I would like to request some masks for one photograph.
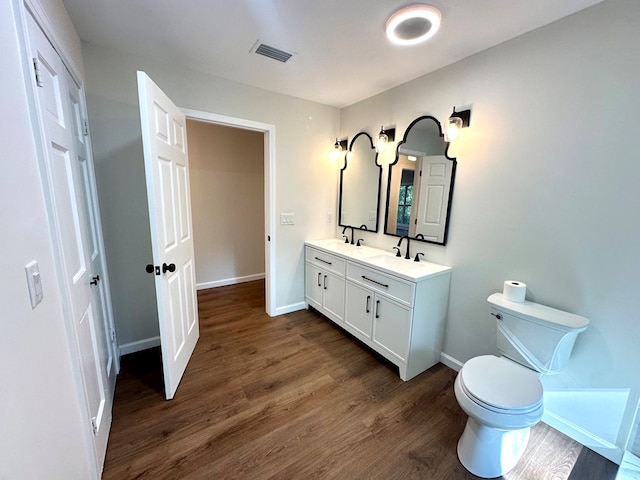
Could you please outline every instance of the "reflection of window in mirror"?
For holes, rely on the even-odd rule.
[[[413,203],[416,191],[414,187],[416,162],[409,160],[406,155],[399,155],[398,161],[394,166],[390,173],[389,192],[389,204],[395,208],[388,208],[385,233],[400,236],[407,235],[409,231],[412,210],[411,206]]]
[[[411,208],[413,196],[414,170],[404,169],[402,171],[399,194],[397,219],[396,228],[396,234],[401,236],[408,235],[411,216]]]

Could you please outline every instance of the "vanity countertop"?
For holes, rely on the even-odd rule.
[[[418,282],[426,278],[451,272],[451,267],[440,265],[423,260],[416,262],[412,259],[406,259],[402,257],[397,257],[394,253],[367,246],[358,246],[347,243],[339,239],[325,239],[321,240],[306,241],[304,244],[361,264],[413,282]]]

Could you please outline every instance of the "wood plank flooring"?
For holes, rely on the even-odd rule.
[[[301,311],[271,319],[264,312],[264,283],[259,281],[198,292],[201,337],[173,401],[164,401],[159,348],[124,357],[116,389],[113,422],[103,475],[104,479],[426,479],[476,479],[459,464],[455,447],[467,420],[452,392],[456,373],[441,363],[407,383],[399,379],[397,369],[313,311]],[[614,480],[617,466],[542,423],[533,428],[528,450],[516,469],[503,478],[511,480],[575,479],[571,471],[581,467],[580,479]]]

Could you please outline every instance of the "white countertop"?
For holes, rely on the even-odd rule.
[[[451,272],[451,267],[444,266],[423,260],[416,262],[412,259],[406,259],[402,257],[397,257],[394,253],[372,247],[351,245],[339,239],[325,239],[319,240],[305,241],[305,245],[311,246],[369,267],[374,268],[410,281],[418,282],[426,278]]]

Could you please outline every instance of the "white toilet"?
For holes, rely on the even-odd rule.
[[[500,357],[488,355],[473,358],[466,362],[455,379],[455,395],[460,406],[469,417],[457,447],[458,457],[465,468],[476,476],[484,478],[495,478],[507,473],[515,466],[525,450],[529,437],[530,427],[539,422],[543,414],[543,389],[539,375],[557,373],[565,367],[570,357],[577,335],[588,327],[589,319],[528,301],[517,303],[506,300],[501,293],[494,293],[488,299],[497,323],[497,345]]]

